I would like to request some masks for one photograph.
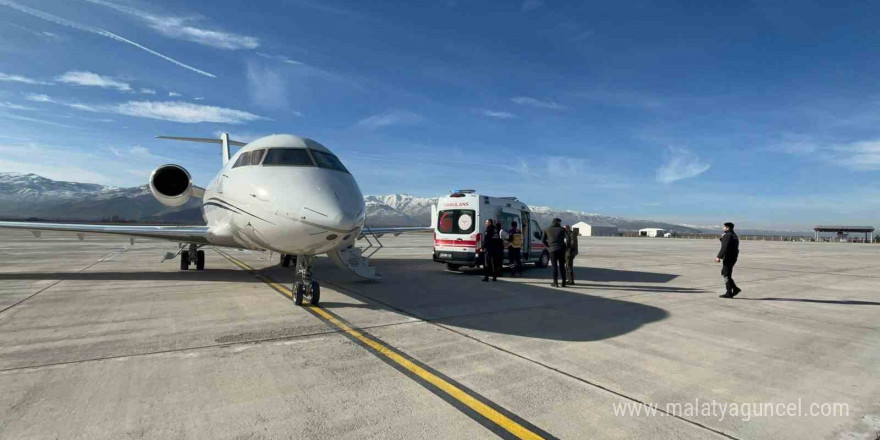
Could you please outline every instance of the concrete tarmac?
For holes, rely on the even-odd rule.
[[[880,428],[880,246],[819,243],[742,242],[742,255],[733,275],[744,292],[734,300],[717,298],[722,290],[716,240],[583,238],[576,268],[576,285],[562,290],[549,287],[550,269],[527,269],[523,276],[482,284],[480,274],[451,272],[431,260],[431,235],[382,237],[385,248],[372,260],[385,280],[362,282],[321,257],[314,273],[322,284],[322,310],[352,330],[430,372],[543,437],[583,439],[879,439]],[[43,233],[39,240],[22,231],[0,231],[0,439],[30,438],[393,439],[529,438],[509,433],[398,364],[308,308],[298,307],[265,281],[269,278],[290,288],[295,273],[254,252],[208,250],[207,271],[179,271],[177,261],[158,262],[177,244],[143,240],[132,246],[123,238]]]

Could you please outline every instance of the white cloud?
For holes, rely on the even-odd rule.
[[[587,166],[587,160],[573,157],[553,156],[545,158],[547,171],[547,175],[563,177],[571,177],[585,174]]]
[[[69,71],[55,78],[57,82],[68,84],[106,88],[111,88],[127,92],[133,91],[129,84],[115,80],[109,77],[103,76],[87,71]]]
[[[872,140],[855,142],[847,145],[838,146],[833,148],[835,155],[834,162],[842,166],[855,170],[861,171],[880,170],[880,140]]]
[[[0,0],[0,6],[5,6],[26,14],[60,25],[106,37],[118,42],[124,43],[133,46],[172,63],[181,67],[208,77],[215,78],[216,76],[208,72],[196,68],[148,48],[140,44],[103,29],[90,26],[62,18],[36,9],[21,5],[9,0]]]
[[[527,0],[523,2],[522,7],[522,12],[526,12],[537,9],[543,6],[545,1],[541,0]]]
[[[121,149],[113,147],[107,147],[115,156],[125,158],[158,161],[164,161],[169,162],[173,160],[162,156],[155,155],[147,148],[140,145],[135,145],[126,149]]]
[[[264,58],[276,60],[287,64],[296,65],[304,65],[304,63],[294,60],[282,55],[277,55],[269,54],[261,52],[258,52],[257,55]]]
[[[169,98],[170,97],[179,97],[183,96],[181,94],[177,92],[172,91],[168,93]]]
[[[259,38],[197,27],[188,24],[194,20],[181,17],[158,16],[136,9],[101,0],[85,0],[91,3],[104,6],[135,17],[146,22],[149,27],[166,36],[172,38],[180,39],[215,48],[228,50],[249,49],[254,49],[260,46]]]
[[[125,149],[121,152],[127,155],[126,160],[96,160],[96,158],[108,156],[102,151],[96,151],[95,146],[91,144],[88,148],[68,147],[58,147],[29,142],[0,144],[0,170],[13,170],[26,173],[31,172],[46,177],[57,180],[96,183],[108,185],[129,185],[146,183],[146,178],[139,178],[133,182],[132,178],[133,172],[145,172],[162,163],[164,159],[136,154],[129,154],[130,149]]]
[[[577,93],[576,96],[599,104],[618,107],[629,108],[634,108],[648,110],[661,110],[668,107],[667,101],[658,97],[648,94],[636,91],[626,90],[616,90],[612,91],[604,90],[592,90]]]
[[[370,129],[374,129],[394,125],[408,125],[417,124],[423,121],[424,117],[418,114],[407,111],[392,111],[371,116],[357,122],[356,125]]]
[[[527,105],[535,107],[548,109],[559,110],[567,109],[567,107],[563,105],[559,104],[554,101],[544,100],[540,100],[535,98],[523,96],[511,98],[511,101],[517,104],[522,105]]]
[[[367,90],[353,79],[345,75],[339,74],[294,60],[282,55],[276,55],[258,52],[257,55],[264,58],[281,62],[288,65],[292,69],[288,72],[298,76],[318,78],[323,80],[350,87],[362,91]],[[297,82],[303,82],[298,77]],[[284,76],[289,76],[286,71]]]
[[[0,73],[0,82],[15,82],[27,84],[32,85],[48,85],[52,83],[42,81],[19,75],[12,74]]]
[[[24,106],[6,101],[7,102],[0,102],[0,108],[4,108],[14,110],[26,110],[24,111],[36,110],[33,108]]]
[[[142,88],[141,90],[140,88],[140,93],[145,94],[155,95],[157,93],[155,90],[147,88]]]
[[[195,104],[184,102],[162,102],[140,101],[132,101],[109,107],[110,112],[131,116],[185,123],[195,123],[208,122],[237,124],[264,119],[263,117],[244,111],[220,107]]]
[[[663,183],[671,183],[680,180],[694,177],[703,173],[711,168],[711,164],[704,162],[693,153],[683,148],[669,147],[667,161],[660,167],[656,170],[656,181]]]
[[[577,42],[585,40],[593,36],[596,32],[593,30],[587,30],[582,32],[581,32],[571,39],[572,42]]]
[[[287,82],[281,71],[267,67],[255,62],[248,62],[246,67],[247,87],[248,93],[252,103],[264,108],[275,109],[286,108],[288,104]]]
[[[80,127],[62,124],[55,122],[42,119],[34,118],[18,115],[9,114],[5,113],[0,113],[0,118],[14,119],[20,121],[36,123],[44,125],[48,125],[58,127],[72,129],[80,129],[83,127]]]
[[[194,97],[196,98],[192,98],[196,101],[200,101],[206,99],[203,97]]]
[[[59,101],[45,95],[30,95],[28,99],[39,102],[47,102],[65,106],[79,110],[98,113],[111,113],[137,117],[185,123],[195,123],[208,122],[238,124],[260,120],[267,118],[244,111],[220,107],[204,105],[178,101],[166,101],[162,102],[150,101],[131,101],[119,104],[103,105],[96,105]]]
[[[500,111],[496,111],[490,110],[482,109],[477,111],[477,113],[481,114],[488,117],[499,119],[512,119],[517,117],[516,115],[508,112]]]
[[[30,101],[37,102],[51,103],[55,101],[47,95],[43,94],[31,94],[26,96],[26,99]]]

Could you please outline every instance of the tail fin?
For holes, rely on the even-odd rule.
[[[245,142],[230,140],[227,133],[222,133],[220,139],[212,138],[197,138],[187,137],[165,136],[157,136],[158,139],[176,140],[192,142],[209,143],[214,143],[221,144],[222,148],[222,153],[223,165],[227,164],[231,155],[229,146],[246,146]]]

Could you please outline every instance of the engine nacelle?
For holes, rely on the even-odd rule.
[[[182,166],[171,164],[159,166],[153,171],[150,177],[149,187],[151,192],[156,199],[165,206],[176,207],[184,205],[193,195],[193,185],[191,176]]]

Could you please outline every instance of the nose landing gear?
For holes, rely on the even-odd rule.
[[[320,287],[318,282],[312,280],[311,267],[315,260],[315,256],[303,256],[301,255],[296,258],[298,280],[293,285],[293,300],[296,305],[302,305],[304,299],[307,299],[311,305],[318,305],[320,300]]]
[[[189,244],[188,250],[184,250],[180,252],[180,270],[189,270],[190,265],[195,264],[197,270],[204,270],[205,264],[205,252],[202,250],[198,250],[199,246],[195,244]]]

